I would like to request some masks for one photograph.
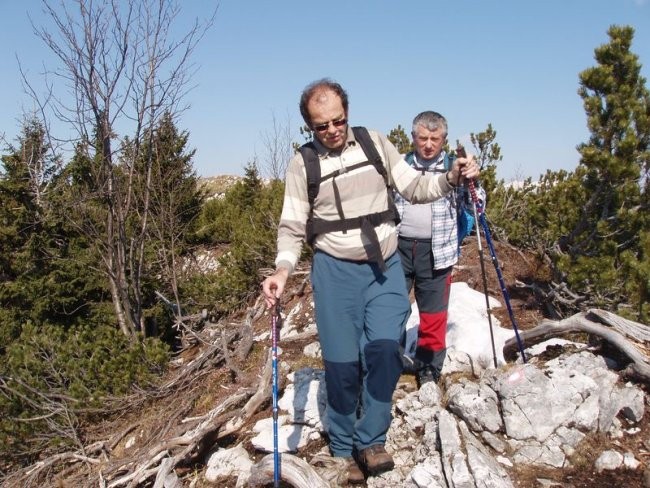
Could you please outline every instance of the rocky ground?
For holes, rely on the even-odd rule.
[[[640,426],[643,435],[610,441],[605,435],[595,435],[587,438],[572,460],[573,468],[554,470],[526,467],[516,467],[510,474],[516,486],[525,487],[552,486],[578,488],[616,486],[634,488],[650,485],[644,484],[643,472],[650,455],[650,432],[648,428],[650,416],[647,412]],[[531,253],[526,253],[507,245],[494,242],[499,268],[507,288],[516,324],[522,330],[532,328],[548,315],[547,309],[534,294],[532,285],[543,285],[549,281],[549,272],[546,266]],[[476,290],[483,291],[480,256],[475,235],[466,239],[459,264],[454,272],[454,281],[463,281]],[[632,452],[645,464],[635,471],[621,471],[596,473],[592,463],[608,444],[615,448]],[[294,370],[304,366],[321,367],[312,359],[304,358],[303,349],[309,340],[283,344],[282,360],[291,363]],[[488,293],[503,302],[499,281],[488,248],[483,240],[484,264],[488,286]],[[511,320],[505,306],[492,311],[504,327],[511,327]],[[291,300],[302,300],[307,307],[312,297],[308,285],[303,296],[295,297]],[[308,456],[324,447],[324,443],[311,443],[309,452],[299,453]],[[255,325],[261,331],[269,327],[268,319]],[[414,378],[404,375],[401,381],[415,386]],[[298,284],[306,275],[294,276],[294,287],[299,288]],[[547,359],[554,358],[554,352],[546,352]],[[251,451],[252,455],[258,460],[262,455]],[[268,417],[268,411],[260,414],[258,418]],[[305,310],[306,317],[311,311]]]
[[[171,437],[176,426],[193,418],[199,418],[248,387],[258,388],[270,345],[270,339],[255,342],[245,358],[232,357],[215,367],[200,369],[200,377],[193,380],[191,388],[182,389],[178,394],[159,395],[139,404],[136,410],[125,411],[97,425],[87,426],[86,432],[91,442],[112,439],[110,458],[112,463],[127,461],[139,439],[164,439],[168,430]],[[558,470],[546,470],[528,467],[516,467],[508,472],[517,487],[555,486],[568,488],[605,487],[613,486],[635,488],[645,486],[643,476],[650,454],[650,419],[646,402],[646,414],[640,425],[641,434],[613,440],[604,435],[589,435],[571,459],[572,468]],[[537,299],[530,285],[547,283],[549,279],[548,270],[535,256],[496,242],[495,249],[518,327],[523,330],[534,327],[545,317],[546,309]],[[271,405],[268,396],[259,409],[233,434],[216,440],[212,446],[228,447],[243,446],[254,461],[261,459],[265,453],[256,452],[251,443],[251,428],[257,421],[271,416]],[[466,282],[473,288],[483,291],[480,261],[475,237],[469,237],[463,247],[460,262],[455,271],[454,280]],[[63,471],[57,468],[42,486],[97,486],[98,473],[94,463],[82,467],[75,465]],[[631,451],[642,464],[638,470],[620,470],[598,474],[593,467],[595,459],[608,445],[621,451]],[[302,303],[305,326],[311,321],[311,291],[308,279],[308,264],[304,264],[291,279],[285,297],[288,306]],[[305,356],[303,348],[314,341],[314,336],[283,342],[281,360],[293,371],[306,367],[321,368],[320,360]],[[217,485],[205,479],[203,466],[200,462],[185,466],[178,466],[174,471],[185,488],[235,487],[235,480],[221,480]],[[483,243],[489,295],[502,300],[500,286],[487,248]],[[185,350],[175,362],[187,365],[211,344],[200,342]],[[270,331],[269,315],[265,314],[252,321],[253,335],[259,336]],[[307,458],[326,447],[324,439],[310,443],[300,455]],[[510,327],[511,322],[505,306],[493,311],[504,327]],[[404,390],[415,389],[414,378],[405,374],[401,380]],[[226,321],[235,328],[245,319],[245,311],[240,314]],[[169,370],[170,382],[176,373],[176,366]],[[551,350],[546,353],[549,360],[557,353]],[[151,483],[132,486],[155,486]],[[147,451],[148,445],[143,445],[141,450]],[[11,487],[24,485],[6,484]]]
[[[515,469],[514,476],[518,487],[534,487],[543,486],[538,479],[554,480],[558,486],[566,488],[619,487],[633,488],[650,486],[643,478],[644,468],[633,471],[620,471],[598,474],[593,468],[593,462],[606,444],[612,443],[614,447],[624,448],[637,454],[637,458],[642,460],[647,464],[650,460],[650,414],[646,411],[645,417],[639,426],[643,435],[626,439],[612,441],[603,436],[596,436],[583,443],[582,448],[575,459],[573,468],[561,470],[543,470],[524,467]],[[548,317],[547,307],[539,301],[530,286],[548,283],[550,276],[548,268],[534,255],[495,241],[494,244],[500,270],[508,291],[516,322],[521,331],[537,326],[541,320]],[[458,268],[453,280],[466,282],[474,289],[483,291],[480,258],[476,237],[472,236],[465,240]],[[486,247],[486,242],[482,243],[489,294],[503,301],[498,279],[489,251]],[[493,310],[503,326],[510,326],[511,322],[505,306]],[[548,360],[554,356],[550,350],[547,354]],[[644,389],[647,399],[647,385],[641,385]]]

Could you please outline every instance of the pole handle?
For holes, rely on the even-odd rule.
[[[483,212],[483,208],[479,198],[476,191],[475,182],[473,178],[468,181],[468,187],[469,191],[472,201],[476,206],[477,210],[477,214],[481,214]],[[457,157],[461,157],[466,158],[467,154],[464,146],[457,142],[456,153]]]

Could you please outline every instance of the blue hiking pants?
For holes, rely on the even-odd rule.
[[[345,457],[352,455],[353,450],[360,450],[373,445],[385,443],[386,433],[390,425],[392,396],[402,370],[402,362],[398,347],[410,312],[410,306],[400,259],[396,253],[386,260],[387,270],[382,274],[375,263],[340,260],[318,250],[314,255],[311,274],[317,326],[324,360],[326,388],[328,398],[327,421],[331,455]]]

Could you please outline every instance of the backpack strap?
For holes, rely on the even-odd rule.
[[[344,173],[372,163],[380,174],[381,174],[385,181],[387,186],[389,186],[387,173],[380,156],[366,128],[361,126],[352,127],[355,138],[359,144],[368,160],[343,168],[337,170],[321,177],[321,171],[320,164],[316,148],[313,142],[309,142],[300,147],[299,151],[302,155],[305,166],[307,181],[307,191],[310,207],[313,207],[315,199],[319,192],[320,184],[327,179],[334,178]]]
[[[309,142],[300,147],[299,150],[302,156],[304,163],[306,172],[307,188],[308,200],[311,208],[313,208],[313,204],[317,195],[318,194],[321,180],[321,170],[318,155],[315,147],[313,143]]]
[[[398,222],[399,218],[388,179],[388,175],[378,151],[374,143],[365,127],[356,126],[351,129],[367,160],[334,171],[324,176],[321,175],[320,161],[314,144],[310,142],[303,145],[299,150],[303,158],[306,173],[308,202],[310,207],[306,227],[306,241],[311,246],[317,234],[335,231],[346,232],[351,229],[361,228],[363,234],[367,236],[371,242],[368,251],[369,260],[377,262],[381,270],[385,271],[385,265],[381,252],[377,236],[374,227],[390,220]],[[383,178],[387,189],[388,207],[386,211],[354,218],[346,219],[343,213],[341,200],[335,178],[340,175],[366,165],[373,165]],[[319,191],[321,183],[328,179],[333,179],[333,187],[336,205],[340,219],[332,221],[326,221],[314,218],[313,213],[314,203]]]
[[[451,169],[456,158],[455,155],[452,155],[447,152],[445,153],[444,162],[444,167],[446,171],[452,170]]]
[[[387,173],[386,169],[374,143],[371,138],[367,129],[361,126],[357,126],[352,128],[355,138],[358,142],[367,158],[369,163],[373,164],[378,172],[382,175],[387,186],[389,186]]]

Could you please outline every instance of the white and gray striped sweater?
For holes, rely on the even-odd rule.
[[[305,167],[301,154],[297,153],[292,159],[287,169],[283,207],[278,230],[276,267],[285,268],[292,272],[300,255],[309,209]],[[410,166],[383,134],[373,131],[369,131],[387,170],[389,183],[411,203],[423,203],[430,202],[448,194],[454,188],[446,182],[445,174],[421,173]],[[388,208],[386,185],[383,178],[372,165],[366,165],[338,176],[334,179],[340,193],[343,212],[346,219],[384,211]],[[340,259],[363,261],[368,259],[366,248],[369,244],[357,228],[346,232],[338,231],[317,235],[313,247]],[[354,137],[352,130],[348,127],[348,138],[344,149],[339,153],[332,153],[317,141],[313,141],[321,163],[321,175],[326,175],[334,171],[366,160],[364,153]],[[314,216],[327,221],[339,218],[336,206],[332,178],[323,182],[314,203]],[[392,255],[396,251],[397,241],[394,222],[388,222],[375,227],[384,259]]]

